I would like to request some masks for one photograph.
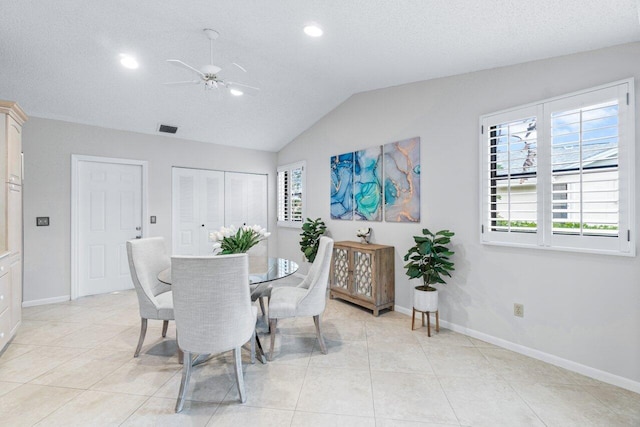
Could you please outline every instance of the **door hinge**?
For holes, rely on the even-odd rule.
[[[484,134],[484,127],[485,126],[481,125],[481,134]]]
[[[626,104],[629,105],[630,105],[630,95],[628,91],[626,94]]]
[[[630,242],[631,238],[630,228],[629,230],[628,228],[627,233],[627,241]]]
[[[481,225],[481,233],[484,234],[484,225]]]

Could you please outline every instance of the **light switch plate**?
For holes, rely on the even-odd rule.
[[[150,223],[152,224],[156,224],[156,216],[150,216]]]
[[[36,225],[39,226],[49,226],[49,217],[37,217],[36,220]]]

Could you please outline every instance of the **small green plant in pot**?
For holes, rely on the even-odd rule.
[[[319,218],[312,220],[308,218],[302,226],[302,229],[300,245],[304,257],[307,261],[312,263],[315,259],[318,250],[320,237],[326,232],[326,224]]]
[[[437,311],[437,289],[431,285],[446,283],[443,276],[451,277],[450,271],[454,271],[454,263],[448,258],[454,254],[448,246],[454,233],[448,230],[441,230],[435,233],[425,228],[420,236],[414,236],[415,245],[408,250],[404,257],[407,276],[412,279],[422,279],[423,284],[415,287],[414,296],[414,309],[426,312]]]

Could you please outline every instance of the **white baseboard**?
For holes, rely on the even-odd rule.
[[[29,307],[42,305],[63,302],[70,301],[70,296],[68,295],[64,295],[66,296],[62,296],[42,299],[27,301],[23,301],[22,306],[23,307]]]
[[[636,393],[640,393],[640,382],[636,381],[594,368],[566,359],[528,347],[518,344],[496,337],[440,319],[440,325],[455,332],[481,340],[492,344],[551,364],[580,374],[610,384],[632,391]],[[407,308],[395,305],[394,310],[400,313],[412,316],[412,309]]]

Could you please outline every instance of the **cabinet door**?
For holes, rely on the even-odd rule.
[[[13,184],[8,184],[7,199],[7,248],[12,255],[17,255],[21,256],[22,248],[22,199],[21,186]]]
[[[333,254],[333,265],[331,283],[332,288],[341,290],[346,292],[351,293],[350,286],[349,261],[350,249],[339,247],[334,247]]]
[[[355,250],[354,248],[353,253],[353,277],[354,287],[353,292],[356,297],[370,301],[374,301],[375,297],[374,268],[374,256],[375,252]]]
[[[22,183],[22,159],[21,126],[11,117],[7,115],[7,159],[8,163],[7,174],[7,180],[9,183],[21,185]]]
[[[10,268],[11,284],[11,321],[10,326],[13,331],[21,320],[22,294],[22,263],[21,259],[19,259],[12,263]]]

